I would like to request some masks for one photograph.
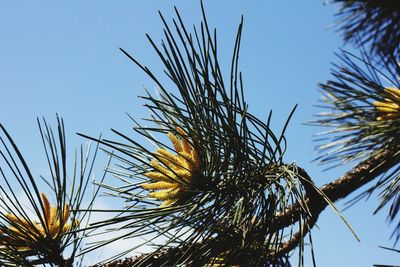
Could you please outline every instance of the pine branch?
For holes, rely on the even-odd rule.
[[[393,56],[396,60],[400,54],[399,44],[400,33],[399,28],[400,6],[398,0],[338,0],[332,2],[340,4],[340,10],[336,13],[337,21],[337,28],[342,33],[345,42],[353,43],[357,46],[367,45],[372,52],[380,57],[383,61],[388,60]]]
[[[376,154],[365,160],[357,165],[351,170],[337,179],[321,187],[319,190],[333,202],[344,198],[386,172],[398,163],[400,146],[396,146],[391,149],[386,150]],[[319,216],[322,212],[329,204],[316,190],[309,189],[304,200],[293,205],[287,208],[286,211],[281,213],[276,216],[274,227],[270,228],[271,230],[284,228],[292,225],[298,221],[300,217],[300,206],[307,206],[312,216],[308,224],[302,226],[302,228],[298,233],[294,234],[290,240],[282,244],[280,249],[274,252],[270,252],[271,259],[283,256],[298,246],[317,221]],[[181,254],[187,252],[187,247],[183,246],[178,248],[167,248],[158,250],[156,254],[150,253],[122,260],[113,261],[99,266],[110,267],[141,266],[156,266],[160,262],[164,263],[168,260],[173,263],[178,259]],[[300,173],[307,179],[309,178],[307,174],[304,170],[300,169]],[[204,244],[199,243],[191,247],[192,251]]]
[[[256,266],[287,266],[287,259],[290,251],[298,246],[300,254],[299,258],[303,259],[304,239],[316,223],[320,214],[329,205],[342,217],[333,204],[397,165],[399,148],[397,124],[392,124],[392,118],[397,116],[393,109],[397,102],[397,88],[384,87],[379,78],[382,72],[372,66],[368,56],[360,59],[366,65],[368,72],[354,64],[346,53],[343,57],[349,68],[342,68],[333,74],[339,79],[320,86],[334,99],[327,98],[329,104],[334,104],[334,112],[326,115],[316,124],[340,128],[330,132],[333,136],[333,142],[321,147],[323,151],[333,146],[334,150],[321,157],[323,161],[366,159],[344,175],[320,188],[315,186],[306,171],[293,164],[285,164],[283,160],[286,147],[285,131],[293,112],[289,115],[281,134],[276,134],[269,128],[271,115],[266,124],[248,112],[248,108],[244,99],[241,75],[237,70],[242,21],[239,25],[231,66],[231,79],[228,87],[224,81],[218,60],[216,32],[210,31],[202,6],[203,19],[198,31],[195,26],[193,35],[188,32],[177,11],[177,20],[173,20],[175,33],[161,15],[165,28],[165,40],[158,47],[149,36],[151,44],[164,64],[167,77],[176,85],[177,94],[173,94],[151,70],[121,49],[123,53],[151,77],[160,89],[160,98],[155,98],[149,94],[143,97],[149,102],[146,106],[153,114],[147,121],[155,124],[150,127],[143,127],[136,120],[134,130],[151,141],[159,147],[156,153],[149,150],[129,136],[114,130],[124,141],[96,140],[118,154],[116,158],[125,164],[117,175],[127,184],[121,187],[107,187],[119,196],[135,203],[124,211],[126,215],[120,216],[96,225],[100,227],[116,223],[126,222],[132,233],[112,239],[140,236],[142,229],[148,228],[160,237],[167,237],[165,244],[154,244],[159,248],[154,252],[123,260],[111,261],[126,254],[118,254],[103,266],[167,266],[171,265],[200,266],[210,266],[219,261],[225,265]],[[173,147],[166,145],[157,136],[166,135],[170,138]],[[390,111],[383,114],[378,106],[391,106]],[[384,182],[389,180],[396,175],[385,175]],[[145,199],[141,188],[150,191]],[[334,113],[338,111],[348,111],[345,116]],[[354,106],[343,100],[356,100]],[[382,182],[381,178],[373,188],[378,188]],[[398,72],[397,62],[391,66]],[[304,266],[303,260],[299,260],[299,266]],[[186,154],[185,158],[180,154],[183,150]],[[332,121],[340,123],[335,126]]]

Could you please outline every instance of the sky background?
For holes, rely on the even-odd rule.
[[[76,131],[97,137],[101,133],[108,138],[117,138],[111,133],[110,127],[130,134],[132,125],[126,113],[138,119],[150,115],[137,96],[143,95],[145,89],[155,93],[156,85],[118,50],[120,46],[160,74],[161,65],[146,39],[144,34],[149,33],[157,43],[162,39],[162,24],[157,13],[159,9],[169,21],[174,17],[173,5],[177,6],[187,25],[199,24],[201,17],[199,1],[112,1],[89,0],[85,1],[3,1],[0,11],[0,121],[9,130],[34,172],[41,174],[47,169],[35,118],[42,115],[55,126],[55,113],[60,114],[64,118],[68,134],[68,144],[71,150],[86,141],[75,135]],[[330,78],[331,63],[337,61],[334,55],[343,44],[339,34],[333,30],[335,7],[319,1],[292,1],[288,0],[272,1],[204,1],[209,23],[212,27],[216,27],[219,35],[220,63],[228,69],[238,23],[243,13],[244,21],[240,66],[244,76],[245,94],[251,112],[265,120],[269,111],[273,109],[273,126],[276,132],[280,131],[288,115],[295,104],[299,106],[287,131],[288,149],[285,159],[288,163],[294,161],[308,171],[319,186],[343,174],[349,166],[323,172],[324,167],[311,162],[318,154],[314,151],[313,135],[322,130],[303,124],[321,110],[313,107],[321,98],[317,84]],[[314,228],[313,235],[317,264],[324,267],[349,266],[371,266],[375,263],[395,264],[399,262],[398,254],[381,249],[377,246],[392,246],[393,240],[388,239],[393,228],[387,226],[384,212],[371,216],[377,204],[376,197],[372,197],[367,203],[362,202],[343,213],[362,240],[359,244],[333,211],[327,208],[318,220],[318,228]],[[122,248],[126,245],[115,244],[108,250],[104,250],[102,256]],[[339,202],[337,207],[341,208],[343,203]],[[306,266],[312,265],[308,259]]]

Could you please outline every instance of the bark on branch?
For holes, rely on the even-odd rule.
[[[346,197],[350,194],[368,183],[394,166],[399,163],[398,155],[400,147],[389,150],[385,150],[361,162],[348,172],[337,179],[321,187],[320,191],[328,197],[333,202]],[[284,212],[277,215],[275,225],[277,229],[281,229],[290,225],[291,225],[297,221],[299,217],[300,208],[300,203],[297,203],[287,208]],[[303,200],[303,201],[310,209],[314,215],[321,213],[329,204],[325,201],[316,199],[314,194]]]
[[[400,147],[397,146],[392,149],[385,150],[365,160],[357,165],[347,173],[335,180],[321,187],[320,191],[328,197],[333,202],[344,198],[361,187],[365,185],[394,166],[399,163],[399,153]],[[311,229],[315,224],[320,214],[329,204],[320,197],[316,196],[316,193],[308,196],[304,199],[302,204],[305,205],[309,208],[312,218],[308,225],[304,225],[302,229],[293,235],[291,239],[282,245],[280,250],[275,253],[275,256],[283,255],[296,247],[300,241]],[[301,211],[300,206],[301,203],[297,203],[287,208],[284,212],[282,212],[276,216],[276,220],[275,229],[281,229],[290,226],[299,220]]]

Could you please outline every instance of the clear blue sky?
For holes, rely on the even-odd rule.
[[[172,18],[174,4],[178,7],[188,26],[200,22],[200,1],[112,1],[88,0],[84,1],[3,1],[0,14],[0,120],[10,131],[33,168],[39,173],[46,168],[36,125],[36,116],[44,116],[53,123],[56,112],[64,117],[69,135],[69,145],[76,148],[83,140],[73,134],[79,132],[94,135],[101,133],[111,138],[110,128],[115,128],[128,133],[132,125],[125,112],[137,118],[145,117],[149,112],[142,107],[143,101],[136,97],[143,94],[145,88],[154,91],[156,86],[117,49],[121,46],[142,61],[160,72],[160,64],[144,35],[148,32],[157,42],[162,36],[162,26],[157,11],[161,10],[166,18]],[[313,151],[312,135],[321,130],[303,124],[319,111],[312,106],[320,99],[317,83],[326,81],[330,76],[331,62],[336,60],[334,54],[343,43],[335,30],[327,29],[333,24],[335,8],[320,1],[292,1],[288,0],[272,1],[225,1],[205,1],[209,22],[218,29],[222,62],[228,66],[236,29],[240,16],[244,14],[244,29],[240,65],[244,73],[245,91],[251,112],[266,119],[269,109],[273,110],[275,131],[280,130],[288,113],[297,102],[299,107],[288,130],[288,150],[286,162],[295,161],[309,172],[317,184],[323,184],[344,173],[346,168],[323,172],[323,168],[310,161],[318,155]],[[376,197],[365,203],[360,203],[344,213],[362,240],[360,245],[335,214],[327,209],[320,218],[313,235],[318,266],[328,267],[345,266],[370,266],[374,263],[399,263],[398,254],[379,249],[377,245],[390,246],[394,243],[388,239],[392,229],[386,225],[384,213],[375,216],[371,215],[376,204]]]

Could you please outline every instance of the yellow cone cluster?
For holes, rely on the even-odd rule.
[[[200,167],[200,161],[198,153],[189,142],[186,133],[180,128],[176,128],[182,138],[178,138],[177,136],[170,132],[168,136],[172,143],[176,152],[176,155],[160,147],[155,154],[155,159],[150,163],[154,170],[146,173],[143,175],[157,182],[141,184],[141,187],[147,190],[155,191],[148,194],[149,197],[155,198],[163,201],[160,207],[168,206],[174,203],[180,199],[188,189],[187,185],[193,184],[198,180],[197,174]]]
[[[390,120],[396,119],[400,118],[400,89],[393,88],[387,87],[389,88],[385,88],[385,92],[392,97],[383,99],[386,101],[378,101],[373,103],[373,104],[376,108],[376,109],[380,114],[376,119],[377,121]]]
[[[70,208],[68,204],[65,205],[61,215],[61,217],[56,207],[50,205],[49,201],[46,195],[42,192],[41,198],[44,209],[44,213],[42,217],[43,223],[41,222],[33,221],[18,217],[12,214],[6,214],[7,219],[11,222],[11,226],[8,227],[7,235],[6,237],[4,232],[0,230],[0,247],[13,247],[20,251],[26,251],[33,250],[38,240],[43,239],[55,239],[59,236],[71,230],[78,223],[67,223],[70,215]]]

